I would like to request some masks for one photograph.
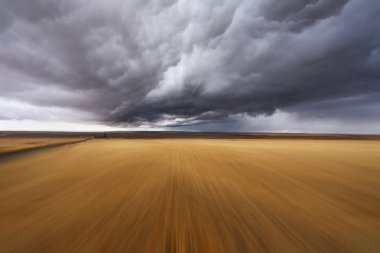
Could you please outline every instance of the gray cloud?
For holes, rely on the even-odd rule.
[[[0,6],[0,97],[16,100],[42,107],[54,107],[93,114],[98,120],[110,124],[126,124],[135,125],[146,124],[174,126],[201,124],[219,124],[238,128],[235,115],[246,115],[250,117],[273,114],[278,109],[304,118],[323,117],[343,120],[362,119],[364,114],[378,118],[380,86],[380,34],[378,26],[380,22],[380,2],[367,0],[320,0],[306,1],[300,0],[272,1],[204,1],[164,0],[160,1],[116,0],[105,1],[67,0],[40,0],[36,1],[2,0]],[[344,108],[351,108],[350,113]]]

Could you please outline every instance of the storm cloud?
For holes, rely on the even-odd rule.
[[[290,114],[299,119],[313,120],[317,118],[345,122],[357,122],[378,123],[380,119],[380,2],[368,0],[269,0],[244,0],[240,1],[202,0],[187,1],[183,0],[126,0],[36,0],[32,1],[14,0],[0,0],[0,98],[29,104],[34,107],[49,108],[65,111],[61,120],[67,117],[67,111],[107,124],[132,126],[145,125],[198,129],[200,125],[207,126],[216,124],[238,130],[243,118],[259,119],[280,113]],[[9,117],[9,112],[0,109],[0,118]]]

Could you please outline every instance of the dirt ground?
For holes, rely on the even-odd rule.
[[[51,252],[150,252],[159,253],[182,252],[206,253],[286,252],[380,252],[380,140],[314,140],[174,139],[135,140],[112,139],[95,139],[86,142],[32,153],[0,161],[0,253]]]

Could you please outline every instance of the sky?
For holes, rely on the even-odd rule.
[[[271,132],[372,133],[380,133],[380,1],[362,0],[191,0],[0,0],[0,130],[104,131],[119,130],[164,130]]]

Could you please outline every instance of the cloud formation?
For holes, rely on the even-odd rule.
[[[0,8],[0,97],[20,101],[36,106],[78,111],[78,117],[84,113],[89,113],[99,121],[110,124],[177,126],[226,122],[237,120],[236,115],[253,118],[260,115],[270,115],[279,110],[305,118],[325,117],[343,121],[379,119],[380,77],[380,32],[378,26],[380,22],[380,2],[368,0],[287,0],[279,1],[249,0],[235,1],[135,0],[124,1],[120,0],[39,0],[33,1],[1,0]]]

